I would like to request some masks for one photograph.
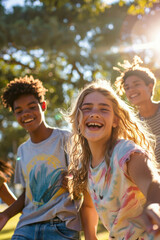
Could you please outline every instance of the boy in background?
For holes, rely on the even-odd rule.
[[[115,82],[115,84],[120,95],[121,95],[125,92],[127,98],[130,103],[135,106],[138,111],[139,116],[141,120],[146,122],[148,126],[150,131],[156,136],[156,146],[155,151],[156,159],[160,164],[160,129],[159,125],[160,119],[160,104],[159,102],[155,102],[152,100],[154,89],[156,83],[156,79],[154,75],[150,70],[150,69],[139,65],[143,63],[141,59],[137,56],[135,56],[133,60],[133,63],[129,63],[126,59],[122,64],[118,63],[119,67],[121,68],[114,67],[114,69],[119,71],[120,72],[120,76],[118,76]],[[122,72],[120,68],[125,69]]]
[[[8,84],[3,93],[2,98],[3,103],[6,108],[10,108],[13,112],[17,121],[29,134],[30,138],[18,148],[15,175],[15,183],[21,183],[24,189],[23,193],[13,205],[0,214],[0,228],[1,230],[9,219],[22,210],[22,214],[19,221],[13,236],[12,235],[12,240],[17,239],[27,239],[31,240],[35,239],[42,240],[52,240],[79,239],[80,223],[80,219],[74,202],[70,199],[69,194],[66,189],[62,187],[62,178],[64,172],[67,168],[67,164],[65,150],[65,145],[69,135],[68,131],[50,127],[46,124],[44,114],[46,107],[46,103],[44,97],[47,90],[43,86],[41,81],[32,77],[33,76],[26,77],[13,80]]]

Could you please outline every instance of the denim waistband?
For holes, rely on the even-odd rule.
[[[65,222],[60,219],[61,218],[56,217],[45,221],[39,222],[42,223],[46,223],[55,224]]]

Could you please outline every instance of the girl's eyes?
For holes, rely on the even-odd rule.
[[[108,112],[109,110],[104,108],[103,109],[99,109],[104,112]]]
[[[82,108],[81,111],[85,112],[86,111],[90,111],[92,109],[90,108]]]
[[[88,112],[92,110],[92,108],[84,108],[80,110],[83,112]],[[109,110],[105,108],[101,108],[100,110],[99,108],[99,111],[104,112],[108,112]]]

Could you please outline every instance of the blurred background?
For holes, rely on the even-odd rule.
[[[0,90],[1,94],[7,83],[12,80],[21,76],[30,75],[40,79],[48,90],[46,96],[48,103],[48,108],[46,114],[46,120],[49,125],[65,128],[69,128],[60,113],[59,108],[66,109],[70,106],[72,99],[77,96],[77,91],[82,88],[85,84],[97,78],[105,78],[113,83],[118,74],[113,68],[118,62],[122,62],[125,59],[132,61],[134,54],[141,57],[145,66],[150,68],[154,73],[157,79],[157,83],[154,98],[155,101],[160,100],[160,1],[156,0],[117,1],[113,0],[25,0],[0,0]],[[28,138],[27,133],[17,123],[14,118],[12,113],[2,107],[2,102],[0,105],[0,159],[11,162],[14,168],[15,163],[17,148],[20,144]],[[17,186],[15,195],[19,195],[19,187]],[[10,184],[13,185],[13,178]]]

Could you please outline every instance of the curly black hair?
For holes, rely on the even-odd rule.
[[[2,94],[1,99],[2,97],[2,102],[5,108],[8,108],[13,111],[13,107],[14,101],[20,97],[21,95],[28,94],[34,95],[35,97],[39,102],[40,103],[44,101],[44,97],[47,90],[48,89],[44,88],[42,82],[38,79],[34,79],[33,76],[26,76],[24,77],[16,78],[8,83]]]
[[[133,61],[133,63],[129,63],[129,61],[125,60],[124,61],[122,64],[120,63],[117,64],[121,67],[120,68],[116,67],[113,67],[113,69],[118,71],[120,72],[120,76],[117,77],[115,83],[116,88],[117,86],[117,91],[121,96],[124,92],[124,84],[127,77],[132,76],[134,75],[139,77],[144,81],[146,85],[149,85],[151,82],[154,86],[156,82],[156,79],[154,75],[149,68],[143,67],[139,65],[143,63],[143,62],[140,57],[136,56],[134,56]],[[119,69],[122,68],[123,70]]]

